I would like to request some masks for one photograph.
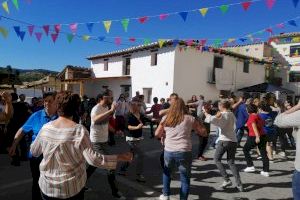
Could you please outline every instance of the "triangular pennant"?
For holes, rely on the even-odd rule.
[[[116,37],[115,40],[115,44],[119,46],[121,43],[121,38],[120,37]]]
[[[0,32],[4,38],[7,38],[8,34],[8,30],[3,27],[0,27]]]
[[[148,20],[148,17],[146,16],[142,17],[141,16],[138,20],[139,22],[143,24],[144,23]]]
[[[59,33],[61,29],[61,25],[59,24],[55,24],[57,25],[54,25],[55,32],[58,34]]]
[[[77,23],[73,23],[69,25],[69,29],[70,27],[71,32],[75,34],[77,32],[77,28],[78,24]]]
[[[135,42],[137,40],[134,38],[129,38],[130,43],[131,42]]]
[[[9,14],[9,10],[7,1],[4,1],[2,4],[3,9]]]
[[[248,40],[245,38],[240,38],[238,39],[242,42],[246,42]]]
[[[180,15],[184,22],[185,21],[186,21],[188,14],[188,12],[179,12],[178,14]]]
[[[221,45],[221,39],[218,39],[214,40],[214,46],[217,47]]]
[[[129,19],[123,19],[121,22],[125,32],[127,32],[128,27],[129,23]]]
[[[20,26],[15,26],[13,27],[18,37],[20,36]]]
[[[90,36],[88,35],[83,35],[82,38],[84,41],[88,41],[90,38]]]
[[[105,37],[103,36],[101,36],[99,37],[98,38],[99,41],[104,41],[105,39]]]
[[[59,34],[58,33],[55,33],[51,34],[51,36],[53,43],[55,43],[57,39]]]
[[[144,45],[147,45],[151,43],[151,40],[146,38],[144,40]]]
[[[228,41],[228,43],[234,43],[235,42],[235,38],[229,38]]]
[[[200,9],[199,10],[199,11],[203,17],[205,17],[208,11],[208,8],[202,8]]]
[[[23,41],[26,33],[25,31],[21,31],[19,32],[19,36],[21,40],[22,41]]]
[[[293,0],[294,7],[296,8],[299,2],[299,0]]]
[[[186,43],[186,45],[191,46],[193,45],[194,41],[191,39],[185,41]]]
[[[43,28],[44,31],[47,36],[48,36],[50,27],[49,25],[44,25]]]
[[[200,42],[201,45],[204,46],[206,45],[207,41],[207,39],[201,39]]]
[[[219,7],[222,13],[224,14],[228,11],[229,7],[228,5],[222,5]]]
[[[228,43],[226,42],[224,42],[223,45],[223,47],[228,47]]]
[[[39,43],[41,40],[42,36],[42,32],[35,32],[35,35]]]
[[[289,19],[288,24],[292,26],[297,26],[297,24],[295,20],[290,20]]]
[[[18,10],[19,8],[18,0],[12,0],[13,3],[16,9]]]
[[[247,2],[243,2],[242,5],[243,8],[246,12],[248,10],[252,2],[250,1],[245,1]]]
[[[279,23],[281,24],[277,24],[276,27],[279,28],[284,28],[285,27],[284,23]]]
[[[94,23],[87,23],[86,25],[89,32],[91,33],[93,29]]]
[[[166,19],[169,15],[167,14],[160,14],[159,16],[160,20],[162,20]]]
[[[109,33],[112,21],[103,21],[104,26],[107,33]]]
[[[67,39],[69,43],[71,43],[74,37],[74,34],[67,34]]]
[[[266,4],[269,9],[272,9],[276,1],[277,0],[266,0]]]
[[[30,35],[31,36],[32,36],[34,29],[34,25],[30,25],[29,27],[28,25],[28,31]]]
[[[265,31],[261,30],[262,31],[258,31],[257,34],[261,34],[259,35],[264,34]]]
[[[273,32],[272,28],[268,28],[264,31],[271,33],[269,34],[273,34]]]
[[[160,48],[162,48],[165,42],[165,40],[163,39],[158,39],[158,43]]]
[[[176,47],[179,43],[180,41],[178,39],[174,39],[173,42],[173,46]]]

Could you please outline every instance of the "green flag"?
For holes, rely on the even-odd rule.
[[[17,10],[19,9],[19,7],[18,0],[12,0],[13,3]]]
[[[229,7],[228,5],[223,5],[219,7],[222,13],[224,14],[228,11]]]
[[[68,34],[67,37],[68,42],[71,43],[74,37],[74,35],[72,34]]]
[[[129,19],[123,19],[121,22],[125,31],[126,33],[128,28],[129,23]]]
[[[147,45],[151,43],[151,40],[150,39],[146,39],[145,37],[144,41],[144,45]]]

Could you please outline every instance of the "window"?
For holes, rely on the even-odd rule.
[[[245,73],[249,73],[249,67],[250,63],[249,60],[244,60],[243,71]]]
[[[143,88],[143,94],[145,98],[145,103],[150,104],[151,103],[152,95],[152,88]]]
[[[215,83],[216,81],[216,73],[215,69],[217,68],[222,69],[223,67],[223,57],[219,56],[214,56],[213,70],[212,75],[212,82]]]
[[[157,51],[153,51],[152,53],[151,51],[151,66],[156,66],[157,64],[157,55],[158,55]]]
[[[130,75],[130,57],[125,57],[123,62],[123,66],[124,70],[123,71],[124,75]]]
[[[108,59],[104,59],[104,71],[108,71]]]
[[[289,75],[289,82],[300,82],[300,72],[290,72]]]
[[[296,57],[300,57],[300,45],[294,45],[296,46],[291,46],[290,49],[290,57],[294,57],[292,58]]]

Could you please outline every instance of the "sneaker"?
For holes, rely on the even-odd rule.
[[[244,189],[242,185],[237,185],[237,187],[236,187],[239,191],[240,192],[244,192]]]
[[[270,172],[266,172],[262,171],[259,173],[263,176],[268,177],[270,176],[269,173]]]
[[[198,159],[202,161],[207,161],[207,158],[203,156],[200,156]]]
[[[165,196],[163,193],[161,196],[160,194],[159,200],[170,200],[170,197],[169,196]]]
[[[113,199],[126,200],[126,197],[120,192],[116,192],[118,193],[114,193],[111,195],[115,198]]]
[[[285,152],[281,152],[278,154],[281,158],[286,159],[287,157]]]
[[[245,172],[255,172],[256,171],[254,166],[250,167],[248,167],[243,170]]]
[[[261,160],[262,158],[262,156],[257,156],[257,160]]]
[[[136,181],[144,183],[146,182],[145,177],[142,175],[137,175]]]
[[[232,183],[229,179],[228,181],[224,181],[220,187],[222,189],[224,189],[230,186],[232,186]]]

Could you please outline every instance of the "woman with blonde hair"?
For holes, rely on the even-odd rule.
[[[191,171],[192,157],[192,144],[191,133],[192,129],[196,131],[199,135],[205,136],[207,133],[205,127],[201,124],[193,116],[186,114],[188,113],[184,102],[182,98],[178,98],[177,100],[172,103],[170,108],[166,116],[164,116],[159,126],[156,131],[155,136],[159,138],[164,137],[164,160],[163,183],[163,193],[160,197],[161,200],[168,200],[170,195],[170,191],[171,175],[174,167],[178,166],[180,174],[181,185],[180,194],[180,199],[184,200],[188,199],[190,184]]]

